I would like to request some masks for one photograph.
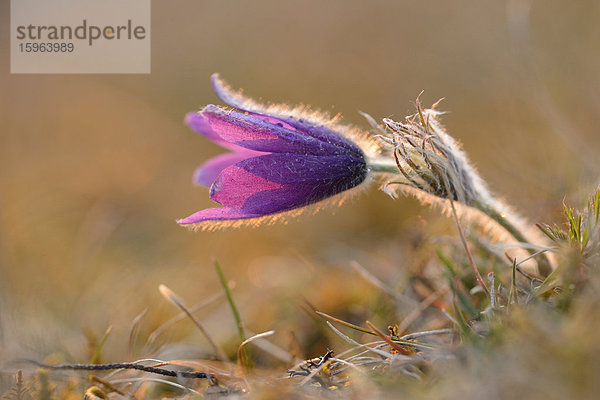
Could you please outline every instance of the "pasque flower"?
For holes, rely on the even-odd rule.
[[[368,176],[367,154],[373,150],[373,143],[368,142],[353,130],[326,119],[321,115],[299,108],[294,109],[284,106],[262,106],[232,90],[215,74],[212,78],[213,89],[220,100],[239,111],[208,105],[198,112],[191,113],[186,116],[186,122],[195,131],[230,151],[207,161],[196,170],[194,180],[198,184],[210,187],[210,198],[224,207],[204,209],[177,222],[201,230],[263,220],[300,211],[305,207],[359,186]]]
[[[224,207],[204,209],[177,222],[198,229],[209,229],[252,222],[273,221],[282,216],[299,213],[308,206],[326,199],[335,197],[366,182],[370,174],[378,172],[384,179],[383,189],[395,198],[396,189],[415,196],[425,203],[450,206],[458,219],[457,211],[481,224],[498,228],[521,243],[532,243],[526,224],[501,201],[491,194],[454,139],[446,133],[438,118],[442,114],[434,109],[422,109],[417,98],[417,113],[399,123],[387,118],[380,125],[367,114],[363,114],[371,125],[374,135],[341,125],[321,114],[311,112],[301,107],[293,109],[283,105],[263,106],[232,90],[215,74],[211,80],[217,97],[232,108],[209,105],[200,111],[188,114],[185,120],[192,129],[231,151],[207,161],[194,174],[195,183],[210,187],[210,198]],[[538,266],[543,275],[547,275],[551,267],[543,254]],[[535,254],[535,247],[528,249]]]

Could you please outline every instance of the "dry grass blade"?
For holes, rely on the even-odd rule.
[[[217,358],[222,361],[227,361],[228,357],[223,350],[213,339],[206,330],[203,325],[185,306],[178,296],[170,289],[166,285],[160,284],[159,289],[160,293],[167,299],[183,311],[193,322],[199,329],[213,348],[214,351]]]
[[[363,333],[369,334],[374,336],[378,336],[373,332],[369,330],[334,317],[327,314],[319,311],[314,312],[332,321],[337,322],[345,326]]]
[[[548,251],[554,250],[556,249],[550,248],[545,248],[533,253],[529,256],[523,259],[517,263],[517,266],[519,266],[527,261],[536,257]]]
[[[398,344],[394,342],[386,335],[374,326],[370,321],[366,321],[366,325],[379,337],[384,341],[391,347],[399,353],[405,355],[411,355],[412,353]]]
[[[149,335],[145,345],[145,350],[155,342],[158,337],[166,330],[170,327],[177,322],[182,320],[186,318],[187,314],[185,312],[181,312],[181,313],[173,317],[161,325],[157,328]],[[224,297],[224,293],[217,293],[204,301],[193,306],[187,309],[192,313],[194,313],[210,305],[223,297]]]
[[[371,335],[378,336],[375,332],[369,330],[361,327],[339,319],[322,312],[314,310],[317,314],[332,321],[339,323],[354,330]],[[394,338],[387,336],[388,339],[406,346],[425,348],[429,349],[431,347],[426,345],[418,343],[414,343],[404,339],[405,338]]]
[[[295,362],[296,358],[289,352],[269,341],[265,340],[259,338],[259,339],[253,342],[254,345],[266,353],[281,361],[282,361],[288,364]],[[256,335],[253,332],[245,331],[252,336]]]
[[[140,382],[155,382],[174,387],[185,391],[191,393],[198,395],[201,395],[201,393],[193,389],[183,385],[170,381],[163,379],[157,378],[143,377],[141,378],[131,378],[115,380],[114,379],[113,384],[123,383]]]
[[[440,329],[428,331],[416,332],[402,336],[401,339],[408,340],[434,335],[452,334],[456,331],[455,330],[450,328],[445,328],[447,329]]]
[[[141,322],[148,312],[148,307],[135,317],[131,325],[128,346],[128,352],[131,358],[133,353],[136,342],[137,336],[139,331],[139,327]]]
[[[346,360],[341,359],[339,358],[333,357],[330,359],[332,362],[336,362],[342,364],[351,368],[352,370],[357,372],[361,374],[362,375],[367,375],[364,371],[359,368],[354,364],[353,363]]]
[[[123,396],[126,396],[126,393],[122,391],[118,388],[114,386],[111,382],[105,380],[97,376],[91,374],[90,379],[91,381],[102,385],[110,391],[115,392]]]
[[[368,357],[364,357],[365,354],[369,353],[369,350],[364,350],[365,346],[369,347],[374,346],[377,348],[387,346],[386,342],[380,341],[371,342],[360,345],[361,346],[356,346],[338,354],[338,358],[343,357],[354,352],[359,351],[359,353],[353,355],[346,358],[347,361],[355,360],[361,358],[370,358]],[[376,359],[379,360],[379,358]]]
[[[142,365],[145,363],[152,363],[154,364],[163,362],[163,360],[150,358],[145,358],[147,359],[140,359],[132,361],[131,364],[138,364]],[[114,371],[110,372],[103,377],[106,379],[111,379],[115,376],[127,371],[127,369],[115,369]]]
[[[268,337],[274,334],[276,332],[273,330],[265,332],[258,334],[257,334],[243,341],[238,348],[237,354],[238,360],[238,361],[242,366],[246,365],[249,360],[244,361],[243,358],[245,355],[243,350],[245,345],[257,339]]]
[[[326,323],[336,334],[347,342],[357,347],[363,348],[368,351],[372,352],[384,358],[404,357],[405,356],[395,355],[390,353],[382,350],[378,348],[368,346],[360,343],[343,334],[343,333],[336,328],[327,320]]]
[[[430,306],[436,302],[441,296],[445,294],[446,290],[441,291],[433,292],[420,302],[418,308],[415,309],[404,318],[398,326],[398,330],[399,334],[404,333],[411,324],[418,319],[421,314]]]
[[[484,281],[475,263],[471,252],[469,248],[457,214],[456,209],[454,205],[454,201],[452,199],[448,199],[450,203],[451,207],[455,220],[458,230],[461,241],[464,247],[468,257],[471,266],[478,282],[486,294],[489,299],[490,297],[490,293],[484,282]]]
[[[398,302],[413,306],[415,305],[415,301],[412,299],[397,292],[383,282],[372,274],[372,273],[362,266],[356,261],[351,261],[350,264],[357,272],[367,280],[387,294],[394,298]]]

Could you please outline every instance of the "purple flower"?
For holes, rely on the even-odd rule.
[[[300,209],[358,186],[366,180],[368,170],[365,152],[356,144],[361,138],[348,139],[353,134],[350,129],[342,127],[315,114],[280,106],[264,107],[234,92],[215,74],[212,78],[213,88],[219,99],[241,112],[228,110],[214,105],[208,105],[198,112],[187,114],[186,121],[191,128],[221,146],[232,151],[210,159],[196,170],[193,180],[198,184],[210,187],[210,198],[224,207],[205,209],[177,222],[183,225],[190,225],[195,228],[212,228],[224,225],[236,225],[243,221],[252,221]]]

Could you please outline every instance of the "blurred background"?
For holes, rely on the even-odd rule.
[[[275,328],[274,343],[301,356],[316,356],[326,348],[317,324],[305,310],[308,302],[322,311],[360,323],[380,306],[380,292],[348,266],[355,259],[380,278],[399,285],[423,252],[435,250],[435,239],[457,236],[451,221],[409,199],[392,200],[374,186],[338,209],[329,209],[279,225],[248,229],[193,233],[176,225],[175,220],[212,205],[206,189],[192,186],[191,176],[198,164],[222,150],[189,130],[183,123],[184,114],[216,100],[208,80],[213,71],[250,96],[264,101],[309,104],[314,108],[342,114],[345,122],[367,128],[358,109],[375,117],[400,119],[414,111],[414,100],[422,89],[425,106],[445,96],[440,108],[449,112],[443,119],[450,133],[459,140],[491,188],[533,222],[555,222],[563,200],[577,205],[598,183],[600,84],[600,2],[589,0],[566,3],[560,0],[406,1],[313,0],[294,2],[259,0],[248,2],[181,0],[152,2],[152,73],[148,75],[10,75],[9,70],[9,1],[0,4],[1,61],[0,94],[0,359],[55,356],[60,360],[87,362],[90,347],[111,324],[114,328],[104,348],[105,360],[118,361],[146,356],[140,344],[127,353],[130,327],[136,316],[148,309],[140,325],[139,341],[142,345],[149,332],[178,312],[157,291],[158,284],[166,284],[191,306],[221,291],[210,257],[217,257],[231,282],[247,328],[255,333]],[[235,341],[235,325],[225,302],[219,301],[197,314],[220,342]],[[211,350],[189,321],[182,321],[165,335],[164,341],[189,345],[200,352]],[[396,317],[382,313],[379,323],[392,323]]]

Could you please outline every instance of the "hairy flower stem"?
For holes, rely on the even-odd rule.
[[[475,200],[468,204],[464,204],[470,207],[477,209],[497,223],[516,240],[521,243],[532,244],[526,237],[524,233],[514,224],[513,224],[505,213],[498,210],[498,205],[490,204]],[[384,160],[376,160],[369,163],[369,169],[373,172],[398,174],[398,166],[394,163]],[[536,257],[538,264],[539,273],[544,277],[549,275],[552,270],[550,262],[545,254],[538,254]],[[534,254],[538,250],[531,248],[526,249],[530,254]]]
[[[398,168],[396,164],[394,163],[388,162],[385,160],[378,160],[374,162],[370,162],[368,165],[369,169],[373,172],[390,173],[398,173]]]

